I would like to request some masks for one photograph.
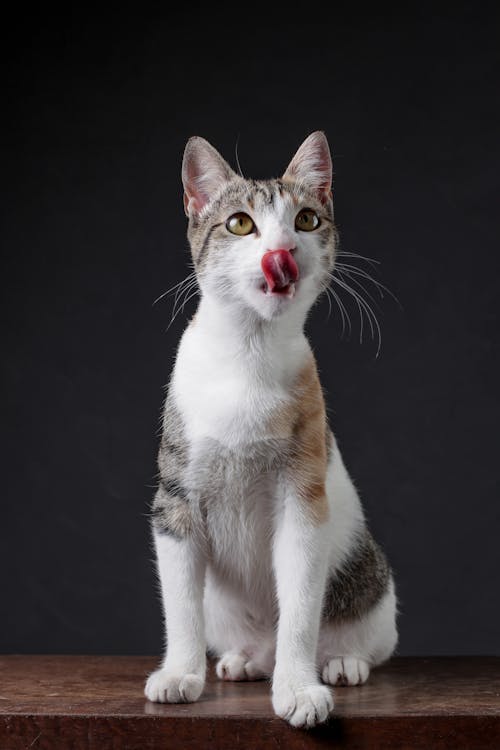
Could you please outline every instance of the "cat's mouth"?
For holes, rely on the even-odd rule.
[[[280,249],[266,252],[262,258],[261,265],[265,280],[261,286],[262,291],[266,294],[292,298],[295,294],[296,284],[299,278],[299,270],[297,264],[290,251]]]
[[[271,288],[267,282],[264,282],[261,286],[262,292],[267,295],[279,296],[292,298],[295,294],[296,288],[295,282],[291,282],[282,287],[277,287]]]

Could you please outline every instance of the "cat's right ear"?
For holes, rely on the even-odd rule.
[[[182,168],[182,178],[184,189],[184,206],[186,215],[200,214],[204,207],[215,193],[219,191],[223,184],[235,177],[235,173],[215,148],[207,141],[201,137],[193,136],[188,141],[184,153]]]
[[[331,185],[332,181],[332,161],[327,139],[323,131],[315,131],[308,136],[296,153],[283,176],[283,180],[294,182],[305,185],[315,193],[322,203],[326,203],[332,199]]]

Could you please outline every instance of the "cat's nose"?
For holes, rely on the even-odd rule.
[[[299,277],[299,270],[296,262],[292,254],[293,248],[289,250],[280,248],[275,250],[269,250],[263,256],[261,262],[261,267],[269,287],[270,291],[281,289],[285,287],[291,283],[295,283]]]

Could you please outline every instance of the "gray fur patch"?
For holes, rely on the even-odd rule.
[[[160,483],[152,505],[152,525],[160,533],[167,533],[181,539],[193,530],[194,522],[194,516],[185,485],[188,447],[184,435],[182,419],[174,403],[170,393],[168,391],[164,409],[163,433],[158,456],[158,463],[160,474]]]
[[[161,477],[166,480],[177,479],[185,468],[187,460],[188,445],[184,433],[184,427],[182,418],[175,404],[169,387],[167,391],[167,395],[164,407],[162,436],[158,458],[158,463]]]
[[[158,533],[163,534],[169,534],[179,539],[183,538],[191,532],[193,528],[193,515],[184,491],[175,490],[171,493],[167,491],[165,484],[161,482],[154,499],[152,507],[152,520],[153,526]]]
[[[240,498],[244,498],[251,485],[267,474],[285,466],[289,459],[290,443],[287,439],[268,438],[246,444],[243,449],[231,449],[221,445],[218,441],[207,438],[190,464],[188,481],[190,493],[200,499],[209,512],[211,505],[215,506],[224,498],[235,502]]]
[[[332,621],[357,619],[369,611],[381,598],[387,590],[391,572],[386,557],[367,529],[364,529],[352,554],[332,576],[327,584],[323,606],[323,619]]]
[[[325,430],[326,452],[326,456],[327,456],[326,460],[327,466],[331,459],[333,453],[334,441],[333,434],[331,429],[328,423],[328,420],[325,420]]]

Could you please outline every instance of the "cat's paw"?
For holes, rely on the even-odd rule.
[[[266,676],[258,666],[243,652],[233,652],[229,651],[222,655],[216,666],[216,673],[220,680],[235,681],[256,680],[264,678]]]
[[[285,683],[274,685],[272,702],[275,713],[295,727],[305,727],[310,728],[325,721],[333,708],[333,697],[330,689],[322,685],[313,685],[297,688]]]
[[[146,697],[152,702],[167,703],[173,703],[194,702],[199,698],[203,690],[204,684],[204,679],[200,676],[194,673],[182,674],[174,674],[170,670],[160,669],[151,674],[147,679],[144,692]]]
[[[370,668],[367,661],[356,657],[346,656],[342,657],[335,657],[326,661],[322,669],[322,679],[326,684],[342,686],[351,686],[363,684],[368,678],[370,672]]]

